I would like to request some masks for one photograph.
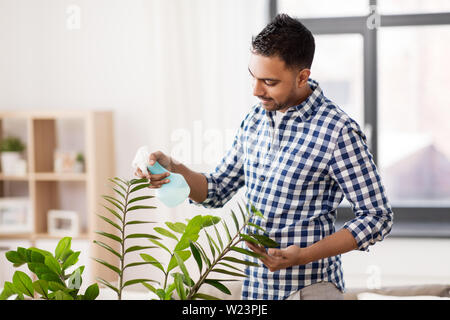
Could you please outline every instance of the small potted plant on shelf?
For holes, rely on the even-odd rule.
[[[80,173],[84,172],[85,159],[83,153],[81,152],[76,153],[75,172]]]
[[[9,136],[1,140],[0,144],[1,158],[2,172],[6,175],[21,175],[25,174],[26,170],[26,162],[22,157],[22,153],[25,149],[25,144],[17,137]]]

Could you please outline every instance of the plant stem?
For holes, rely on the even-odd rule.
[[[219,255],[213,262],[209,268],[207,268],[203,274],[195,284],[190,291],[186,299],[191,300],[196,293],[197,293],[201,286],[207,278],[209,274],[213,269],[218,262],[222,260],[222,259],[231,249],[231,247],[236,245],[243,240],[240,236],[240,234],[250,220],[250,217],[248,220],[244,222],[243,226],[238,230],[237,234],[233,237],[228,244]],[[235,242],[236,238],[238,238],[237,241],[236,240]]]
[[[122,224],[122,229],[121,236],[122,240],[121,247],[120,270],[119,278],[118,299],[119,300],[121,300],[122,296],[123,282],[124,271],[125,253],[125,229],[126,217],[128,202],[128,198],[130,191],[130,184],[128,184],[127,189],[127,191],[125,197],[125,203],[123,211]]]

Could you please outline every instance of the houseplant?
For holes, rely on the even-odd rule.
[[[25,149],[25,145],[19,137],[9,136],[1,140],[0,144],[1,160],[2,170],[3,174],[8,175],[17,175],[24,174],[26,170],[24,170],[23,166],[24,160],[20,157],[22,157],[22,153]]]
[[[219,273],[234,277],[247,277],[236,265],[257,265],[253,262],[229,256],[232,251],[255,257],[261,256],[237,245],[242,242],[247,241],[267,247],[278,247],[277,243],[265,235],[264,229],[251,221],[253,216],[265,217],[253,206],[245,210],[239,205],[242,222],[232,210],[231,215],[234,222],[234,232],[220,217],[208,215],[198,215],[189,220],[187,224],[180,222],[165,222],[168,229],[161,227],[152,228],[159,236],[147,234],[127,234],[126,229],[130,224],[151,223],[147,221],[128,221],[127,217],[133,210],[142,209],[155,209],[151,206],[136,205],[135,202],[154,198],[150,196],[133,197],[133,193],[149,186],[148,179],[135,179],[128,181],[117,178],[109,180],[114,184],[113,188],[117,195],[116,197],[102,196],[110,204],[104,208],[119,221],[119,224],[104,216],[99,216],[118,230],[118,235],[99,231],[97,233],[118,243],[120,247],[118,251],[98,240],[93,241],[114,254],[117,260],[115,264],[98,259],[94,259],[118,274],[118,285],[116,286],[103,279],[97,279],[102,283],[116,292],[120,301],[123,288],[128,285],[140,283],[154,293],[162,300],[169,300],[174,298],[173,293],[177,293],[178,299],[215,299],[215,297],[199,293],[200,287],[205,284],[213,286],[225,293],[231,293],[223,282],[236,280],[234,279],[215,279],[210,276]],[[168,253],[167,262],[159,261],[149,254],[143,253],[139,254],[143,261],[124,264],[125,256],[128,252],[154,248],[154,246],[127,247],[125,243],[128,238],[146,238],[154,245]],[[144,264],[150,264],[164,273],[164,280],[162,284],[150,279],[134,279],[123,283],[123,277],[125,269]],[[185,263],[192,256],[196,260],[200,275],[195,282],[189,273]],[[166,245],[161,242],[160,235],[177,241],[172,250]],[[204,249],[199,240],[202,234],[209,245],[209,250]],[[243,231],[251,227],[254,231],[244,235]],[[221,231],[217,228],[220,222]],[[152,285],[157,282],[158,286]]]
[[[5,282],[4,289],[0,294],[0,300],[5,300],[16,294],[16,300],[22,300],[26,297],[30,299],[37,298],[48,300],[93,300],[99,295],[99,289],[97,284],[93,284],[88,287],[83,295],[79,293],[82,282],[82,274],[85,266],[78,267],[71,272],[67,271],[77,263],[80,252],[75,252],[71,250],[71,237],[64,237],[58,242],[53,255],[51,252],[32,247],[27,249],[20,247],[15,250],[6,252],[6,258],[16,267],[26,264],[37,280],[33,281],[27,274],[21,271],[16,271],[13,276],[12,282]]]

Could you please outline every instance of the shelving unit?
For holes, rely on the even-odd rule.
[[[18,121],[24,125],[22,135],[25,139],[26,149],[23,154],[27,162],[27,174],[20,176],[6,176],[0,169],[0,198],[9,197],[14,197],[14,194],[7,194],[5,186],[13,183],[22,184],[30,200],[33,225],[32,231],[28,233],[6,234],[0,234],[0,240],[25,240],[30,242],[31,246],[36,246],[43,241],[47,243],[54,239],[54,246],[60,238],[49,234],[47,226],[47,214],[49,210],[56,209],[77,211],[80,221],[80,235],[72,239],[83,244],[83,248],[89,248],[87,252],[82,252],[79,263],[86,266],[85,272],[89,270],[88,279],[84,276],[85,282],[93,282],[97,276],[110,280],[114,280],[114,274],[107,268],[93,261],[92,257],[110,260],[106,252],[92,242],[96,236],[95,231],[99,230],[114,233],[110,225],[99,219],[96,215],[104,212],[102,195],[113,195],[110,186],[108,179],[115,176],[113,115],[112,111],[49,111],[0,111],[0,138],[10,133],[4,130],[8,121]],[[54,172],[54,151],[60,148],[60,138],[63,134],[70,137],[79,137],[77,144],[82,146],[82,150],[72,150],[83,152],[85,163],[84,173],[60,173]],[[82,128],[78,130],[61,132],[61,123],[68,122],[74,122]],[[69,197],[64,198],[64,192],[67,188],[70,192]],[[117,244],[101,239],[115,248]],[[76,148],[71,141],[69,148]],[[84,255],[84,261],[80,260]]]

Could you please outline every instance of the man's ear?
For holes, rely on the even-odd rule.
[[[300,88],[306,85],[308,80],[311,73],[310,69],[305,69],[307,68],[300,70],[298,74],[297,75],[297,84],[298,88]]]

